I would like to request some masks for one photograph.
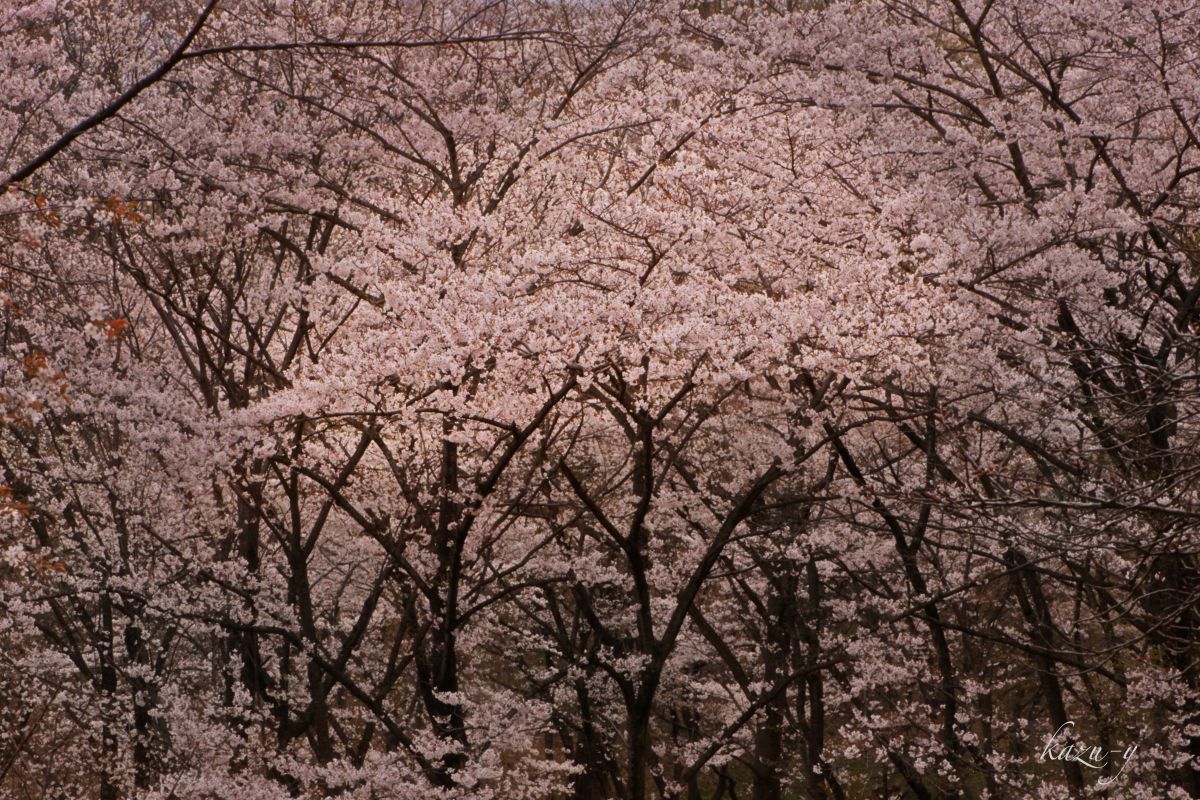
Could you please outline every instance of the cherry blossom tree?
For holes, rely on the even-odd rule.
[[[740,798],[1200,796],[1200,540],[1197,533],[1197,209],[1200,14],[1186,3],[923,0],[825,3],[322,0],[78,2],[0,1],[0,301],[4,306],[0,350],[0,797],[77,798]]]

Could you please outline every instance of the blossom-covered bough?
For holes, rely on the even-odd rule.
[[[0,1],[0,603],[0,796],[16,798],[743,798],[1200,796],[1199,228],[1200,11],[1184,2],[613,2],[259,0],[111,2]]]

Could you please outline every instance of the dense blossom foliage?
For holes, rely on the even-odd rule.
[[[794,3],[596,0],[0,0],[0,797],[13,798],[675,799],[1200,797],[1200,8],[1181,0],[836,0]],[[1067,740],[1102,748],[1104,759],[1063,757]]]

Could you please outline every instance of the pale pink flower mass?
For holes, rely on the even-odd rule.
[[[1182,0],[777,0],[40,0],[0,0],[0,799],[703,800],[1200,797],[1200,8]]]

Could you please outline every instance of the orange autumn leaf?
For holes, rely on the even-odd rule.
[[[36,195],[33,199],[37,216],[54,228],[61,228],[62,224],[61,220],[57,212],[49,208],[47,200],[44,195]]]
[[[36,378],[47,366],[47,361],[44,353],[33,352],[26,355],[23,360],[23,370],[27,378]]]
[[[39,567],[45,572],[53,572],[64,573],[68,570],[66,566],[63,562],[53,561],[43,557],[39,562]]]
[[[125,220],[137,224],[144,222],[144,217],[136,211],[136,202],[123,200],[114,195],[110,195],[104,202],[104,208],[112,214],[118,220]]]
[[[23,518],[28,518],[30,514],[30,504],[18,501],[7,501],[0,504],[0,511],[11,511],[16,513]]]
[[[129,324],[128,318],[113,318],[111,319],[103,320],[98,323],[104,331],[106,337],[111,340],[119,337]]]

